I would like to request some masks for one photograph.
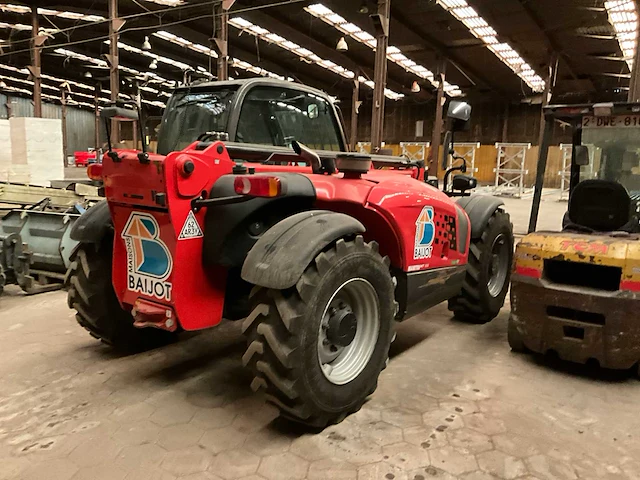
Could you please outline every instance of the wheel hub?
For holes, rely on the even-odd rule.
[[[319,330],[318,347],[318,358],[323,375],[332,383],[338,385],[344,385],[357,378],[366,367],[373,354],[377,342],[380,325],[380,309],[378,296],[374,288],[367,280],[360,278],[353,278],[348,280],[337,289],[329,300],[323,312]]]
[[[508,272],[510,267],[509,262],[509,245],[505,238],[504,234],[499,234],[494,240],[491,251],[491,258],[488,271],[489,275],[488,287],[489,293],[492,297],[497,297],[502,290],[507,280]]]
[[[328,322],[327,335],[327,340],[332,344],[338,347],[345,347],[351,344],[356,336],[357,326],[357,320],[356,316],[346,304],[341,304],[338,309],[332,309]]]

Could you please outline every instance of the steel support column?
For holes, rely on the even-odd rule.
[[[99,160],[99,151],[101,147],[100,136],[100,125],[99,102],[99,98],[101,90],[101,86],[99,82],[96,82],[94,92],[94,96],[95,132],[95,143],[96,159]]]
[[[361,103],[359,99],[360,83],[357,79],[358,74],[356,71],[356,77],[353,82],[352,100],[351,107],[350,137],[350,143],[351,151],[356,151],[357,136],[358,122],[358,113]]]
[[[446,78],[446,70],[447,60],[443,57],[439,57],[436,76],[438,80],[438,85],[436,99],[436,106],[435,117],[432,134],[431,147],[426,175],[437,175],[437,171],[439,147],[442,142],[443,108],[445,99],[444,92],[444,85]]]
[[[62,138],[63,160],[63,167],[67,167],[68,144],[67,131],[67,92],[68,84],[61,87],[61,120]]]
[[[124,23],[118,16],[118,0],[109,0],[109,29],[110,51],[108,57],[108,61],[110,69],[110,90],[111,92],[110,99],[114,102],[118,100],[119,92],[119,54],[118,43],[119,37],[118,32]],[[112,119],[111,126],[111,141],[114,146],[118,143],[120,139],[119,128],[119,122]]]
[[[543,122],[544,128],[539,152],[537,165],[535,187],[528,229],[528,233],[532,233],[536,230],[544,180],[544,176],[547,164],[549,146],[551,142],[553,134],[553,121]]]
[[[540,128],[538,140],[538,146],[542,145],[543,135],[544,135],[545,123],[544,107],[548,105],[552,96],[556,81],[558,66],[558,62],[559,58],[557,53],[553,52],[550,58],[549,64],[547,68],[547,76],[545,80],[545,87],[542,98],[540,118]]]
[[[374,78],[374,91],[371,130],[371,150],[374,154],[380,149],[382,141],[384,128],[385,91],[387,79],[387,53],[389,29],[390,0],[378,0],[377,10],[377,14],[372,15],[376,32],[376,43]]]
[[[32,7],[32,27],[31,54],[31,65],[29,69],[32,79],[34,83],[33,90],[34,116],[38,118],[42,117],[41,77],[41,48],[42,41],[39,36],[39,22],[37,10],[37,7]]]
[[[229,18],[228,11],[236,0],[224,0],[214,6],[214,15],[215,35],[214,40],[218,54],[217,65],[217,76],[219,81],[228,80],[228,60],[229,56],[228,49],[228,20]]]
[[[631,71],[631,76],[629,85],[628,102],[636,102],[640,101],[640,43],[636,43],[637,47],[635,53],[634,60]],[[637,42],[640,41],[640,30],[639,28],[636,40]],[[640,5],[638,1],[636,1],[636,10],[640,9]]]

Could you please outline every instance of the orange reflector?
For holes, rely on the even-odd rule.
[[[95,164],[90,164],[87,168],[87,175],[91,180],[96,181],[101,181],[103,180],[102,171],[102,164],[98,163],[93,163]]]
[[[240,195],[245,195],[261,197],[276,197],[282,195],[282,184],[280,178],[271,176],[261,175],[238,175],[234,181],[234,188],[236,193]]]

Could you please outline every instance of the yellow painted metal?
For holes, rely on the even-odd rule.
[[[534,269],[542,271],[545,259],[561,260],[618,267],[623,269],[622,281],[640,282],[640,235],[617,237],[608,235],[586,234],[581,234],[570,232],[539,232],[527,235],[517,245],[515,255],[515,266],[526,269]]]

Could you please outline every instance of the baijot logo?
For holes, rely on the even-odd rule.
[[[172,260],[169,249],[160,237],[160,230],[157,220],[150,214],[138,212],[132,212],[121,235],[125,243],[127,254],[127,270],[128,274],[127,283],[129,290],[167,301],[171,300],[172,283],[166,282],[172,271]]]
[[[421,259],[430,258],[432,255],[433,243],[435,236],[435,226],[433,221],[434,215],[433,207],[425,206],[422,210],[416,221],[416,227],[414,249],[414,259]]]

